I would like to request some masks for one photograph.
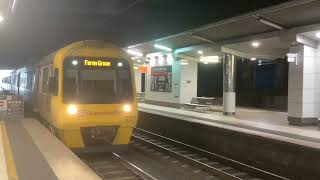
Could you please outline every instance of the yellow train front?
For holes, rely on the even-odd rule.
[[[52,63],[47,64],[45,61],[39,66],[38,73],[39,77],[37,81],[40,85],[36,95],[38,107],[41,116],[48,121],[52,129],[65,145],[74,150],[114,150],[126,148],[130,140],[133,128],[135,127],[137,119],[137,106],[135,88],[131,62],[123,55],[121,49],[111,44],[92,41],[82,41],[70,45],[55,52],[52,56]],[[44,85],[47,89],[47,93],[42,92]],[[40,81],[47,78],[47,84]]]

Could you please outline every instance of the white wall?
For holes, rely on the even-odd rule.
[[[151,79],[151,67],[164,66],[171,65],[171,63],[170,64],[166,61],[164,61],[163,64],[158,64],[158,62],[150,62],[148,65],[148,70],[146,76],[146,80],[145,99],[148,100],[158,101],[165,102],[174,103],[178,103],[180,102],[180,98],[179,95],[176,94],[174,89],[180,84],[179,81],[180,81],[178,75],[180,75],[180,72],[173,72],[179,70],[179,68],[174,68],[178,65],[174,62],[172,62],[172,65],[173,63],[175,67],[172,67],[172,92],[158,92],[150,91]],[[179,82],[174,82],[177,81]]]
[[[191,61],[190,60],[188,65],[182,65],[181,68],[180,91],[180,103],[183,104],[186,102],[190,101],[192,97],[196,97],[197,95],[197,82],[198,76],[197,78],[198,70],[198,64],[195,62]]]
[[[299,45],[290,48],[290,53],[297,53],[297,63],[289,63],[289,69],[288,92],[288,117],[307,118],[319,118],[320,114],[320,50],[319,46],[317,49],[307,46],[303,45]]]
[[[137,93],[141,93],[141,73],[138,72],[138,69],[134,69],[134,75],[135,79],[136,91]]]

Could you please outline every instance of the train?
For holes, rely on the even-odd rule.
[[[3,79],[3,83],[6,84],[5,90],[23,97],[25,102],[25,107],[32,107],[32,111],[38,114],[47,124],[49,128],[66,146],[75,151],[110,151],[125,150],[129,142],[133,130],[137,122],[137,103],[133,70],[132,63],[128,57],[121,48],[111,43],[95,40],[86,40],[73,43],[62,48],[40,59],[35,63],[21,67],[13,71],[9,77]]]

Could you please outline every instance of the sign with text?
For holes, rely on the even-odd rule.
[[[172,66],[159,66],[157,67],[152,67],[151,70],[151,84],[150,89],[151,91],[162,92],[172,92]]]

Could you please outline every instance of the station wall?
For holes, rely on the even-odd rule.
[[[148,68],[146,75],[146,79],[145,86],[146,86],[145,93],[145,99],[148,100],[164,102],[178,104],[180,103],[180,99],[179,95],[180,94],[175,91],[177,85],[179,88],[180,82],[180,67],[176,67],[181,65],[180,64],[173,62],[164,61],[163,63],[159,63],[156,59],[151,59],[150,63],[148,65],[147,64]],[[151,72],[152,68],[157,67],[164,67],[166,66],[171,66],[172,73],[171,78],[171,92],[159,92],[152,90],[151,89],[151,80],[152,82]]]
[[[181,68],[180,93],[180,104],[183,104],[191,100],[192,97],[197,97],[197,87],[198,75],[197,77],[198,71],[198,63],[193,61],[189,61],[188,64],[189,65],[182,65]]]
[[[186,102],[190,101],[192,97],[197,97],[198,65],[196,62],[190,61],[185,65],[181,65],[180,61],[175,60],[170,62],[165,60],[161,64],[157,61],[151,61],[147,65],[147,72],[145,76],[145,100],[160,102],[166,103],[179,104],[183,104]],[[152,76],[152,68],[168,68],[171,72],[171,77],[169,79],[171,86],[171,92],[166,92],[161,89],[159,91],[155,90],[151,82],[156,80]],[[137,92],[141,92],[141,74],[135,69],[135,77],[137,89]],[[165,80],[160,78],[160,81]],[[163,73],[161,72],[155,72],[158,73]]]
[[[141,74],[142,73],[138,72],[138,69],[134,69],[134,74],[136,87],[136,91],[137,93],[141,93]]]

